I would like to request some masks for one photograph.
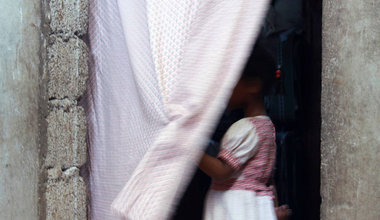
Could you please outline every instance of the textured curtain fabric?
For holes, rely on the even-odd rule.
[[[89,123],[90,189],[90,214],[92,220],[121,219],[163,220],[169,218],[179,198],[192,175],[208,137],[222,111],[237,80],[260,28],[260,24],[267,8],[267,0],[113,0],[91,0],[90,13],[90,29],[89,34],[92,58],[90,76],[87,95],[87,115]]]

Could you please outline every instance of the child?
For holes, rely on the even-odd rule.
[[[224,136],[221,145],[221,150],[217,158],[204,154],[199,164],[199,168],[214,180],[206,198],[204,219],[209,220],[275,220],[276,216],[273,203],[273,199],[274,195],[272,186],[266,186],[272,174],[274,165],[276,148],[275,141],[275,129],[270,119],[266,114],[264,103],[264,96],[271,88],[275,80],[275,65],[273,57],[259,44],[256,44],[245,70],[242,75],[233,92],[228,105],[229,109],[243,108],[245,117],[232,125],[228,130]]]

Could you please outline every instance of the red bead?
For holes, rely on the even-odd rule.
[[[276,70],[275,74],[276,72],[276,78],[280,78],[281,76],[281,70]]]

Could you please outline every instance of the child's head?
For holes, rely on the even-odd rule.
[[[276,79],[275,75],[276,67],[274,56],[264,47],[262,42],[257,42],[250,56],[244,69],[241,77],[234,90],[232,95],[230,99],[229,108],[236,108],[243,107],[243,105],[256,97],[263,97],[268,94],[271,90]]]
[[[274,55],[269,52],[271,51],[267,49],[263,41],[256,42],[256,44],[251,54],[243,71],[240,81],[247,81],[251,80],[256,79],[260,80],[262,84],[261,87],[261,94],[264,96],[268,94],[271,90],[275,82],[276,78],[275,76],[276,66]]]

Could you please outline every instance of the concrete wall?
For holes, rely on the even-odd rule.
[[[38,219],[38,203],[39,155],[39,125],[38,105],[39,101],[40,43],[40,0],[0,0],[1,11],[0,16],[0,137],[0,220],[26,219],[31,220]]]
[[[86,191],[86,186],[80,174],[80,170],[86,162],[86,122],[83,108],[77,105],[85,90],[88,71],[88,48],[83,39],[87,33],[88,23],[88,0],[0,0],[1,11],[0,16],[0,78],[0,220],[37,219],[83,220],[87,218]]]
[[[86,186],[80,172],[86,162],[86,122],[84,109],[77,105],[85,90],[88,73],[88,48],[83,39],[87,33],[88,25],[88,0],[50,0],[44,2],[44,25],[43,29],[44,39],[43,53],[44,67],[43,72],[46,77],[44,83],[45,107],[44,118],[46,138],[42,156],[43,161],[41,182],[43,190],[41,204],[41,219],[56,220],[82,220],[87,219]]]
[[[380,166],[380,47],[380,1],[368,0],[324,0],[323,5],[323,60],[322,89],[322,114],[321,149],[322,153],[321,170],[321,191],[322,197],[321,220],[339,219],[376,220],[380,219]]]

